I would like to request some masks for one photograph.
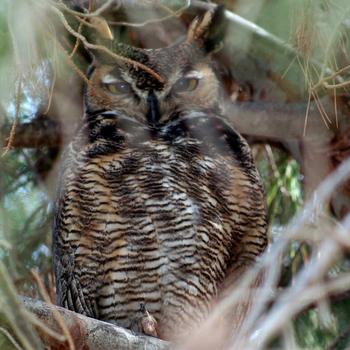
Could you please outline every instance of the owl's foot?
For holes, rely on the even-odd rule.
[[[144,303],[140,304],[140,310],[142,314],[141,320],[140,322],[142,330],[143,333],[154,337],[158,337],[157,328],[157,322],[155,318],[148,312],[144,304],[142,304]]]

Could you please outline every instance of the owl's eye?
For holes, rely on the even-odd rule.
[[[124,94],[130,92],[131,88],[129,83],[125,82],[114,82],[112,83],[104,83],[105,88],[110,92],[114,94]]]
[[[180,79],[174,84],[173,89],[174,92],[179,93],[183,92],[192,91],[196,89],[198,85],[199,79],[191,77],[192,78],[182,78]]]

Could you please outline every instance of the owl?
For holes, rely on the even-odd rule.
[[[220,295],[225,279],[251,265],[266,246],[267,221],[263,188],[247,142],[226,122],[223,105],[224,94],[210,53],[222,35],[223,10],[219,8],[192,22],[185,40],[172,46],[158,49],[140,49],[111,42],[109,48],[125,59],[117,59],[103,52],[96,52],[85,91],[85,111],[83,123],[64,154],[54,215],[53,234],[53,255],[58,304],[71,310],[139,332],[169,339],[192,330],[205,320],[214,303]]]

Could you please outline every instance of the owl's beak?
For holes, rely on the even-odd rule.
[[[157,125],[160,119],[161,115],[160,116],[159,103],[157,97],[154,92],[153,89],[150,89],[148,95],[147,99],[147,103],[149,107],[146,117],[148,122],[151,126],[153,126]]]

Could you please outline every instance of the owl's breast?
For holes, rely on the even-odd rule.
[[[203,142],[197,139],[179,137],[171,142],[150,139],[135,147],[121,147],[118,152],[101,153],[92,151],[94,144],[78,154],[74,167],[67,176],[67,191],[74,194],[66,211],[74,212],[75,217],[85,217],[85,224],[76,225],[76,220],[66,227],[66,240],[74,241],[76,261],[77,266],[86,266],[85,261],[93,261],[97,270],[95,296],[100,319],[110,321],[125,327],[138,330],[136,321],[140,314],[140,306],[145,305],[147,310],[156,318],[161,334],[166,337],[176,328],[185,329],[198,323],[204,319],[224,277],[228,266],[239,252],[239,246],[249,218],[244,210],[239,209],[241,203],[254,203],[254,194],[260,191],[238,166],[234,158],[228,154],[212,153],[203,149]]]
[[[98,255],[102,265],[99,278],[98,305],[100,318],[116,322],[120,325],[132,328],[142,303],[159,321],[165,334],[177,324],[199,323],[209,310],[211,299],[216,295],[218,286],[224,277],[226,267],[234,245],[239,243],[240,237],[237,229],[234,243],[232,230],[235,223],[232,217],[232,192],[234,164],[231,158],[224,159],[219,155],[215,158],[202,155],[200,141],[179,139],[171,144],[157,141],[147,141],[140,147],[123,149],[118,153],[100,156],[77,168],[75,179],[84,179],[80,184],[91,206],[88,226],[82,234],[90,243],[90,251],[83,247],[78,252]]]

